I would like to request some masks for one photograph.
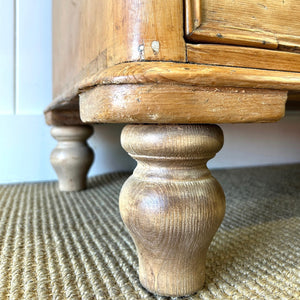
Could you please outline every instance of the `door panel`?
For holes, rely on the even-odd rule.
[[[290,51],[299,51],[300,47],[300,24],[299,19],[300,5],[300,1],[294,0],[284,0],[280,1],[268,0],[220,0],[216,1],[212,0],[185,0],[186,30],[186,39],[195,42],[204,42],[251,46],[272,49],[282,49]]]

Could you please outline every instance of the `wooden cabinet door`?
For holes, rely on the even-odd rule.
[[[280,49],[290,51],[300,51],[300,23],[299,19],[300,7],[300,1],[296,0],[195,0],[185,0],[185,12],[186,18],[185,23],[186,39],[193,42],[203,42],[250,46],[271,49]]]

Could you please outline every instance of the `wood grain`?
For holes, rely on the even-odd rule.
[[[139,275],[142,285],[147,289],[156,294],[167,296],[181,296],[188,295],[197,291],[202,287],[205,277],[205,262],[207,249],[224,216],[225,206],[225,198],[222,188],[212,176],[206,166],[206,162],[214,156],[216,152],[220,150],[223,144],[222,130],[217,125],[127,125],[122,132],[121,141],[123,148],[139,163],[133,174],[123,185],[120,195],[120,210],[122,218],[135,242],[139,259]]]
[[[274,35],[268,32],[261,32],[256,29],[251,29],[245,30],[238,27],[231,28],[231,27],[218,23],[209,23],[208,25],[204,24],[197,28],[191,35],[186,37],[186,41],[197,43],[209,43],[224,44],[245,46],[250,47],[271,49],[275,49],[279,48],[278,41],[274,36]]]
[[[119,1],[93,0],[53,0],[53,97],[55,101],[71,99],[78,94],[78,85],[80,81],[108,67],[122,62],[146,60],[158,60],[185,61],[185,44],[183,36],[183,4],[181,0],[172,0],[160,1],[152,0],[148,1],[138,0]]]
[[[231,87],[254,88],[265,89],[292,90],[300,91],[300,74],[295,72],[289,72],[244,68],[220,66],[213,66],[197,64],[190,64],[167,62],[136,62],[134,63],[120,64],[98,73],[93,76],[82,81],[80,85],[81,90],[101,84],[126,84],[165,83],[193,85],[212,87]]]
[[[59,189],[62,191],[78,191],[86,188],[86,179],[88,171],[94,159],[94,154],[92,150],[85,141],[93,134],[93,127],[84,125],[82,126],[56,126],[51,129],[51,134],[58,142],[57,146],[53,150],[51,154],[50,160],[53,167],[54,168],[59,180]]]
[[[113,123],[227,123],[267,122],[279,120],[284,115],[287,92],[274,90],[230,88],[210,88],[173,84],[160,84],[142,84],[100,85],[81,94],[80,97],[80,109],[81,119],[85,122],[98,123],[96,122]]]
[[[287,52],[272,50],[245,47],[222,45],[200,44],[196,45],[192,44],[187,44],[187,61],[194,63],[227,66],[241,67],[272,70],[278,70],[296,72],[300,72],[300,54],[296,53]]]
[[[206,0],[185,0],[186,15],[191,16],[196,16],[201,15],[201,22],[191,22],[189,18],[186,18],[186,30],[186,37],[194,42],[203,42],[230,44],[267,48],[273,49],[282,48],[291,51],[299,51],[300,41],[300,24],[298,21],[298,13],[300,9],[300,2],[295,0],[281,1],[259,0],[248,1],[248,0],[233,1],[223,0],[214,1]]]
[[[66,109],[50,110],[44,113],[47,125],[54,126],[60,126],[79,125],[83,125],[83,123],[80,118],[79,107],[76,109]]]
[[[70,100],[65,100],[58,102],[53,102],[48,106],[44,112],[46,123],[51,126],[82,125],[83,125],[83,123],[80,118],[79,109],[79,97],[77,96]]]
[[[185,34],[188,35],[192,34],[193,30],[199,27],[201,24],[202,19],[201,18],[201,1],[195,0],[184,0],[185,8],[184,6],[185,12]]]

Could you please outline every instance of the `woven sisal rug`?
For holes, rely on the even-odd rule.
[[[89,189],[81,192],[67,193],[59,193],[56,182],[10,185],[0,186],[0,299],[158,299],[168,299],[150,294],[139,284],[137,272],[138,264],[134,245],[122,223],[118,210],[118,198],[119,190],[129,174],[117,173],[91,178],[89,182]],[[300,299],[300,165],[213,171],[215,176],[223,186],[227,199],[227,207],[225,219],[214,239],[208,253],[205,289],[186,299]]]

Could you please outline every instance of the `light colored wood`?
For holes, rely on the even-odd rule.
[[[200,44],[196,45],[192,44],[187,44],[187,61],[194,63],[215,65],[228,66],[262,69],[273,70],[279,70],[295,72],[300,72],[300,54],[288,52],[255,48],[234,46],[209,44]]]
[[[185,61],[185,42],[183,36],[183,2],[180,0],[167,0],[163,1],[151,0],[129,0],[125,1],[113,1],[113,6],[114,26],[109,26],[110,30],[109,37],[112,41],[112,45],[108,45],[109,65],[125,61],[154,60],[164,60]],[[100,1],[105,2],[105,0]]]
[[[234,87],[283,90],[293,90],[300,91],[300,74],[295,72],[289,72],[244,68],[220,66],[213,66],[197,64],[193,64],[166,62],[134,62],[132,63],[122,64],[114,66],[83,80],[80,85],[80,90],[84,90],[97,85],[120,84],[131,84],[160,83],[181,84],[202,86],[211,87]]]
[[[281,48],[291,51],[299,51],[300,47],[300,24],[298,21],[298,14],[300,10],[300,2],[295,0],[274,1],[270,0],[255,0],[251,1],[245,0],[236,1],[220,0],[216,1],[206,0],[185,0],[186,17],[186,37],[194,42],[208,42],[228,44],[233,44],[274,49]],[[201,17],[199,22],[199,15]]]
[[[58,103],[53,103],[53,102],[48,106],[44,112],[46,123],[51,126],[58,126],[83,125],[83,123],[80,118],[79,109],[79,97],[76,97],[71,100],[65,100]]]
[[[276,49],[279,47],[278,42],[274,36],[268,32],[260,32],[254,29],[245,30],[238,28],[229,28],[221,24],[217,23],[206,25],[202,25],[195,30],[190,36],[187,36],[187,41],[198,43],[213,43],[222,44],[237,45],[251,47],[271,49]]]
[[[93,127],[84,125],[86,126],[59,126],[51,128],[51,134],[58,142],[56,148],[52,151],[50,159],[52,165],[55,170],[59,180],[59,189],[62,191],[78,191],[86,188],[86,177],[89,169],[93,161],[94,155],[92,150],[85,141],[93,134]]]
[[[209,68],[205,66],[191,66],[187,64],[162,63],[158,62],[146,63],[142,68],[138,67],[131,74],[125,74],[128,70],[126,62],[150,60],[185,62],[186,58],[183,24],[184,9],[182,1],[178,0],[159,1],[155,0],[148,1],[136,0],[125,1],[69,0],[63,1],[53,0],[53,87],[54,103],[59,105],[65,101],[71,100],[77,97],[81,89],[85,89],[91,86],[104,83],[107,78],[111,83],[120,82],[127,83],[129,75],[133,77],[128,81],[140,81],[144,82],[146,78],[155,82],[176,82],[195,85],[243,87],[290,90],[300,90],[298,75],[292,72],[284,73],[275,73],[251,71],[240,68],[225,69],[215,66]],[[207,25],[206,11],[209,6],[197,0],[186,1],[186,17],[189,28],[199,26],[203,32]],[[220,23],[225,28],[227,33],[231,30],[241,30],[256,41],[247,45],[257,46],[262,43],[261,34],[266,35],[268,31],[251,30],[235,27],[229,28]],[[277,36],[273,44],[274,33],[269,33],[270,37],[264,37],[265,47],[277,48]],[[284,71],[297,70],[297,64],[280,63],[280,68]],[[297,36],[288,36],[288,44],[279,47],[287,47],[290,51],[296,44]],[[269,59],[266,68],[273,68],[272,64]],[[119,71],[123,79],[114,78]],[[133,79],[138,74],[138,80]],[[280,30],[278,37],[282,35]]]
[[[67,100],[62,100],[58,102],[52,101],[45,110],[44,113],[46,113],[50,111],[60,110],[63,109],[67,110],[78,109],[79,107],[79,96],[77,96]]]
[[[54,126],[63,126],[80,125],[84,125],[80,118],[79,107],[76,109],[68,109],[52,110],[45,112],[45,118],[47,125]]]
[[[197,28],[201,25],[201,1],[195,0],[184,0],[185,6],[185,34],[188,35],[192,34],[193,30]]]
[[[276,121],[283,117],[284,115],[287,92],[283,91],[270,90],[227,88],[206,88],[195,86],[158,84],[138,85],[128,85],[100,85],[80,95],[80,110],[82,122],[127,123],[233,123],[258,122],[269,122]]]
[[[120,194],[120,210],[122,218],[135,242],[139,259],[139,275],[142,285],[153,293],[168,296],[184,296],[195,292],[202,287],[205,277],[205,262],[207,249],[224,216],[225,206],[225,198],[222,188],[212,176],[206,166],[206,162],[214,156],[216,152],[220,150],[223,144],[222,130],[217,125],[127,125],[123,130],[121,138],[122,147],[139,163],[133,174],[125,183]]]
[[[108,67],[123,62],[145,60],[164,60],[185,61],[185,44],[183,36],[183,4],[181,0],[169,0],[161,1],[153,0],[147,1],[139,0],[117,1],[95,0],[53,0],[53,97],[55,101],[67,100],[77,96],[79,82]]]

